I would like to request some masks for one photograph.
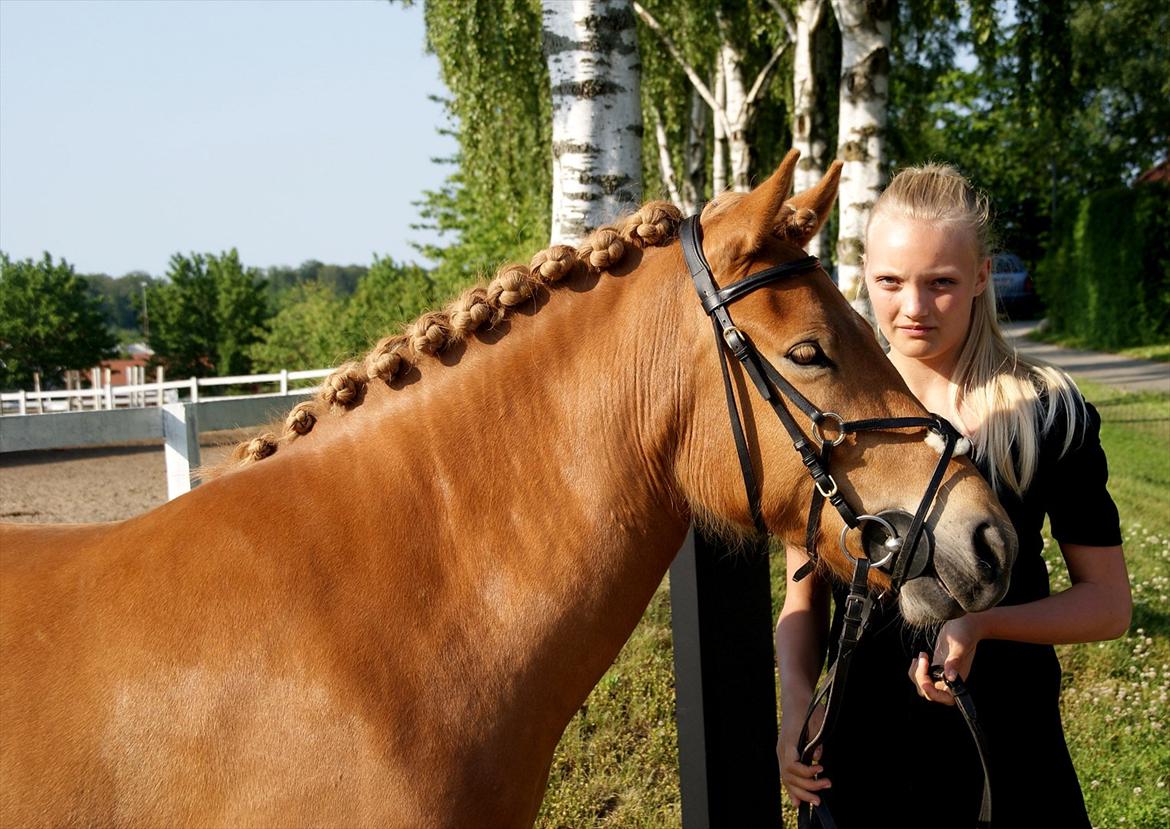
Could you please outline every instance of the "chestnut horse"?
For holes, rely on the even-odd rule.
[[[733,535],[753,526],[729,425],[712,331],[687,273],[677,239],[678,211],[653,202],[618,227],[601,229],[577,251],[559,246],[538,254],[531,268],[509,265],[490,283],[378,345],[364,362],[339,369],[317,402],[295,409],[283,437],[252,440],[242,453],[245,464],[140,517],[104,525],[5,526],[0,534],[0,822],[5,826],[240,826],[523,827],[535,820],[559,735],[634,628],[694,519]],[[772,284],[736,304],[736,323],[809,399],[850,419],[923,414],[864,323],[820,269]],[[927,524],[936,541],[935,566],[900,592],[906,615],[925,622],[988,607],[1002,595],[1015,541],[1004,514],[969,460],[952,460]],[[799,255],[836,198],[837,167],[813,190],[787,198],[797,155],[791,152],[774,175],[749,195],[726,194],[703,213],[704,251],[722,285]],[[852,503],[869,511],[915,509],[939,457],[917,433],[852,435],[835,453],[835,476]],[[800,543],[811,484],[786,433],[735,367],[734,371],[769,531]],[[835,540],[842,519],[826,508],[820,530],[829,567],[846,566]]]

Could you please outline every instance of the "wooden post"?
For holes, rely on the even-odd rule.
[[[22,388],[19,393],[18,404],[18,414],[23,415],[27,414],[27,410],[26,393]]]
[[[160,407],[164,405],[164,391],[165,374],[163,366],[156,366],[155,373],[155,381],[157,386],[156,395],[156,405]]]
[[[112,379],[112,370],[109,368],[104,368],[104,387],[106,399],[106,408],[110,410],[115,408]]]
[[[37,413],[41,415],[44,411],[43,399],[41,397],[41,385],[39,372],[34,372],[34,391],[36,396],[37,406]]]
[[[192,470],[200,464],[199,432],[197,418],[197,404],[175,403],[162,406],[164,447],[167,475],[168,500],[172,500],[191,490],[199,482],[192,479]]]
[[[281,395],[287,396],[289,388],[288,383],[288,369],[282,369],[280,379],[280,391]]]
[[[190,394],[190,402],[197,403],[199,400],[198,379],[193,376],[189,378]]]
[[[732,550],[692,529],[670,570],[671,607],[676,683],[676,699],[683,828],[737,827],[781,827],[781,792],[777,755],[776,692],[773,649],[769,565],[766,544],[745,551]]]

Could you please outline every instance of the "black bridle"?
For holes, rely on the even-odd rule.
[[[679,233],[685,260],[705,311],[712,319],[729,413],[752,521],[762,535],[768,534],[762,518],[759,489],[729,373],[727,350],[741,363],[757,390],[780,420],[814,483],[805,544],[811,560],[795,577],[802,578],[815,566],[817,529],[822,506],[826,500],[836,508],[848,530],[872,521],[886,531],[885,554],[879,561],[852,558],[857,564],[889,571],[892,593],[897,593],[903,583],[922,574],[933,557],[929,538],[924,539],[925,521],[960,436],[946,419],[938,415],[846,421],[840,414],[820,410],[787,381],[733,322],[728,305],[755,291],[780,280],[821,269],[818,259],[810,256],[767,268],[722,289],[717,286],[701,245],[701,228],[698,215],[684,219]],[[831,451],[853,432],[905,429],[926,429],[942,437],[944,444],[940,459],[903,537],[890,519],[854,511],[830,473]],[[798,425],[787,402],[809,418],[811,438]],[[836,434],[829,437],[823,432],[830,423]]]
[[[759,393],[780,419],[814,484],[806,529],[806,548],[810,560],[793,575],[798,581],[814,570],[818,558],[816,543],[822,508],[826,499],[836,508],[845,524],[840,540],[841,549],[853,561],[854,571],[844,608],[837,657],[811,701],[800,739],[801,762],[810,764],[815,750],[831,730],[840,706],[834,704],[845,681],[852,654],[859,641],[874,603],[868,588],[869,569],[878,568],[890,573],[890,592],[896,594],[905,582],[921,575],[932,562],[933,544],[924,524],[961,435],[941,415],[846,420],[839,414],[819,409],[790,384],[733,321],[727,306],[755,291],[785,278],[820,270],[819,259],[809,256],[763,269],[722,289],[718,287],[702,249],[702,231],[698,215],[684,219],[679,232],[684,257],[703,307],[712,320],[731,425],[753,525],[762,536],[769,534],[762,518],[760,492],[730,376],[727,351],[739,361]],[[925,429],[943,439],[940,458],[913,516],[900,536],[897,524],[905,522],[906,514],[898,511],[875,514],[857,513],[840,490],[830,471],[832,450],[851,433],[909,428]],[[961,681],[948,682],[978,746],[986,777],[979,825],[990,824],[990,793],[983,740],[975,725],[973,704]],[[851,555],[846,547],[847,532],[868,523],[884,531],[883,556],[877,561]],[[809,738],[808,727],[814,708],[825,700],[825,716],[816,734]],[[797,424],[788,403],[808,417],[810,437]],[[816,811],[824,829],[836,826],[822,802]],[[811,825],[807,804],[801,804],[800,826]],[[828,424],[836,434],[824,435]]]

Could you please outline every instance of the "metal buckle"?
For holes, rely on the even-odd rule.
[[[826,476],[831,484],[831,488],[827,492],[819,480],[814,480],[815,485],[820,494],[826,499],[831,498],[838,493],[838,487],[836,481],[830,474]]]
[[[870,568],[879,568],[887,564],[901,548],[902,544],[895,528],[890,522],[876,515],[863,514],[857,517],[859,527],[864,521],[873,521],[879,523],[888,534],[888,538],[884,545],[888,552],[884,557],[876,561],[870,561]],[[847,525],[842,528],[839,540],[839,544],[843,553],[851,560],[855,562],[859,560],[849,552],[846,542],[848,532],[852,528]]]
[[[734,352],[746,344],[746,338],[736,325],[732,325],[723,329],[723,338],[729,349]],[[739,346],[733,343],[731,339],[733,335],[739,338]]]
[[[832,412],[821,412],[818,417],[812,420],[812,431],[814,437],[822,447],[828,442],[830,446],[836,446],[840,444],[844,441],[847,434],[844,429],[844,420],[839,414]],[[827,442],[821,430],[821,425],[825,419],[831,419],[836,421],[838,434],[835,438]]]

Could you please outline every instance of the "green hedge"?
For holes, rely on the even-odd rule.
[[[1046,305],[1049,329],[1054,335],[1071,337],[1089,347],[1111,349],[1170,341],[1170,186],[1161,182],[1099,192],[1083,200],[1055,236],[1055,242],[1037,270],[1037,288]]]

